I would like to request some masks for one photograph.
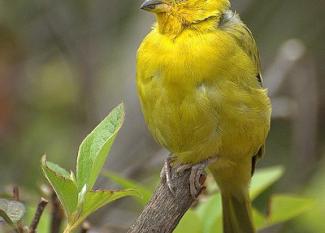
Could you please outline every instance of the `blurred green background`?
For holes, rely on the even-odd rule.
[[[73,167],[79,143],[85,136],[114,106],[123,101],[126,105],[127,117],[123,128],[115,144],[106,168],[126,177],[138,180],[152,186],[157,179],[162,162],[167,153],[156,144],[147,131],[139,108],[135,85],[135,58],[138,45],[149,30],[154,20],[153,16],[139,10],[140,1],[97,0],[59,1],[44,0],[12,1],[0,0],[0,192],[5,192],[13,184],[18,184],[23,190],[23,200],[37,200],[39,196],[39,187],[44,181],[40,172],[39,163],[41,157],[45,152],[51,160],[68,168]],[[314,209],[305,215],[284,225],[278,226],[265,230],[265,232],[302,233],[325,233],[325,225],[323,219],[325,215],[325,122],[325,71],[324,65],[325,57],[325,27],[324,0],[315,0],[309,3],[305,0],[233,0],[232,5],[252,30],[260,48],[265,84],[271,95],[274,109],[272,129],[268,140],[266,157],[257,166],[284,165],[286,170],[285,177],[271,189],[281,193],[291,192],[315,198],[318,202]],[[98,213],[93,220],[96,225],[122,231],[129,225],[138,213],[136,207],[130,208],[135,202],[121,201]],[[108,180],[103,178],[99,182],[102,187],[108,187]],[[261,197],[256,204],[263,206],[266,200]]]

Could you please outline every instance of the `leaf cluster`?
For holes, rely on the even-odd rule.
[[[70,232],[77,228],[88,216],[100,208],[116,200],[126,196],[137,196],[138,192],[133,189],[115,190],[98,190],[94,191],[93,187],[103,167],[113,143],[123,123],[124,117],[124,109],[123,105],[119,105],[88,135],[80,145],[77,160],[76,171],[76,175],[72,172],[67,171],[58,165],[47,161],[45,155],[42,159],[41,166],[44,174],[56,193],[62,205],[67,217],[68,224],[65,230],[66,233]]]

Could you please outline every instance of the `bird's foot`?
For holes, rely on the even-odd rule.
[[[189,177],[190,188],[190,192],[193,199],[196,199],[201,192],[204,186],[203,185],[206,175],[205,170],[208,165],[215,162],[218,158],[214,158],[212,159],[208,159],[196,164],[187,164],[181,165],[176,168],[176,173],[180,173],[190,169],[191,170],[190,179]],[[170,191],[174,196],[176,195],[174,186],[171,179],[172,175],[172,170],[171,163],[174,159],[174,157],[168,157],[165,161],[164,166],[161,172],[160,176],[163,181],[166,181],[166,183]]]
[[[204,187],[203,184],[205,180],[205,178],[202,182],[202,177],[206,178],[206,174],[205,169],[206,169],[208,165],[217,161],[217,158],[212,158],[203,161],[196,164],[185,164],[178,167],[176,171],[179,172],[183,172],[183,171],[191,169],[190,180],[189,178],[190,186],[190,192],[193,199],[196,199],[201,192]]]
[[[160,178],[166,183],[169,189],[173,196],[175,196],[176,195],[174,187],[172,183],[172,178],[171,180],[172,175],[172,171],[171,162],[173,161],[173,157],[168,157],[165,161],[162,169],[160,174]]]

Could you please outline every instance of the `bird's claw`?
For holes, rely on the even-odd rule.
[[[205,177],[206,175],[205,170],[208,165],[215,162],[218,158],[210,158],[212,159],[208,159],[196,164],[186,164],[182,165],[177,168],[176,172],[183,172],[183,171],[191,169],[191,172],[189,180],[190,184],[190,192],[193,199],[196,199],[201,192],[204,186],[203,185],[204,182],[202,182],[201,177]]]
[[[201,180],[200,182],[202,176],[206,176],[205,170],[206,166],[205,164],[196,164],[198,165],[194,165],[191,169],[190,180],[189,178],[190,186],[190,192],[193,199],[196,199],[200,193],[203,187],[203,184],[201,184]]]
[[[190,186],[190,192],[193,199],[196,199],[201,192],[203,188],[203,183],[201,179],[202,175],[204,178],[206,175],[205,170],[208,165],[215,162],[218,158],[212,158],[214,159],[209,159],[193,165],[194,164],[187,164],[181,165],[176,169],[176,173],[180,173],[185,171],[191,169],[191,172],[189,180]],[[169,189],[173,196],[177,195],[176,194],[175,189],[173,185],[171,177],[172,177],[172,172],[171,163],[174,157],[170,157],[165,160],[164,166],[161,172],[160,176],[163,181],[165,181]]]
[[[176,195],[174,187],[172,183],[172,178],[171,180],[172,174],[172,170],[171,165],[172,157],[168,157],[165,161],[163,168],[160,174],[161,179],[166,182],[167,185],[172,195],[174,196]]]

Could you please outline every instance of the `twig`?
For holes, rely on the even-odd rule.
[[[90,230],[90,226],[89,221],[88,223],[87,221],[83,223],[81,229],[80,233],[86,233]]]
[[[59,233],[61,228],[62,223],[64,218],[64,213],[61,207],[61,205],[57,197],[56,193],[52,190],[51,199],[52,208],[51,221],[51,228],[50,232],[53,233]]]
[[[20,201],[20,195],[19,188],[18,186],[14,186],[13,189],[13,199],[16,201]],[[19,233],[24,233],[24,228],[22,220],[19,220],[16,225],[16,231]]]
[[[13,197],[15,201],[20,201],[19,188],[18,186],[14,186],[13,189]]]
[[[127,233],[170,233],[174,230],[181,219],[186,212],[191,206],[195,201],[192,197],[190,193],[189,184],[190,171],[187,170],[177,175],[173,168],[172,177],[172,182],[175,188],[175,196],[172,195],[165,182],[161,181],[160,185],[157,188],[152,198],[136,221],[131,227]],[[205,178],[206,177],[200,181],[203,185]]]
[[[29,233],[35,233],[39,222],[43,212],[45,208],[48,203],[48,201],[46,199],[42,198],[41,197],[41,201],[39,203],[36,211],[32,222],[29,228]]]

